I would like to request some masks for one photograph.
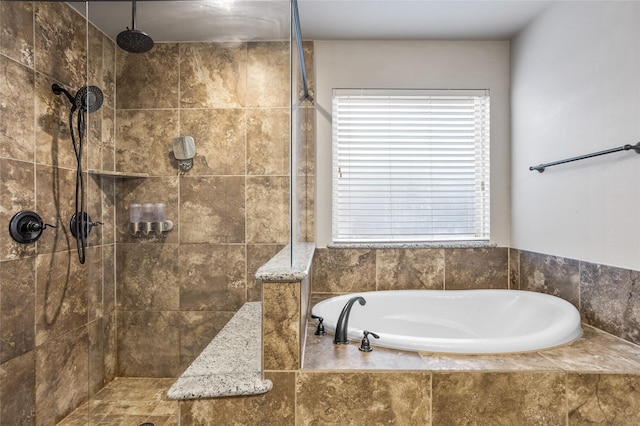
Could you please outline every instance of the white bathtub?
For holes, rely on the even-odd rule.
[[[571,303],[554,296],[534,292],[514,290],[396,290],[356,293],[336,297],[317,303],[312,310],[313,314],[324,318],[324,324],[328,332],[334,333],[339,315],[346,302],[352,297],[363,296],[367,302],[363,307],[357,302],[353,304],[348,325],[348,337],[352,340],[361,340],[364,329],[376,333],[380,339],[370,338],[372,345],[414,351],[477,354],[533,351],[561,345],[577,339],[582,335],[579,312]]]

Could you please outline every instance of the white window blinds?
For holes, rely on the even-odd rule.
[[[488,91],[440,91],[335,89],[333,97],[333,146],[332,229],[334,242],[397,242],[469,240],[489,240],[489,126],[490,100]]]

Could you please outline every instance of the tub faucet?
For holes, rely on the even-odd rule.
[[[355,296],[350,299],[345,305],[342,310],[339,316],[336,326],[335,334],[333,342],[335,344],[349,344],[347,336],[348,332],[348,324],[350,312],[353,305],[357,300],[363,307],[366,303],[366,300],[360,296]]]

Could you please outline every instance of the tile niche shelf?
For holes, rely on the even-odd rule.
[[[123,178],[145,178],[150,177],[148,173],[123,172],[112,171],[94,170],[91,169],[87,171],[91,175],[106,176],[110,177]]]

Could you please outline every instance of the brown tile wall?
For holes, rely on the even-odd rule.
[[[88,193],[87,206],[92,219],[106,224],[93,230],[89,238],[86,264],[80,265],[68,224],[74,209],[75,161],[68,126],[69,103],[66,98],[52,94],[51,85],[57,82],[72,93],[88,82],[101,88],[106,96],[100,111],[89,115],[85,168],[112,170],[114,165],[115,67],[115,44],[90,24],[87,50],[87,25],[80,15],[63,2],[30,2],[0,1],[0,219],[5,231],[0,233],[0,424],[54,424],[115,376],[115,234],[113,225],[115,184],[112,178],[84,174]],[[20,210],[35,210],[46,223],[57,224],[57,228],[47,228],[37,243],[25,245],[16,244],[5,230],[10,218]],[[85,74],[88,65],[88,80]]]
[[[560,257],[511,249],[512,257],[516,262],[518,280],[514,280],[514,285],[518,284],[517,288],[553,294],[571,302],[581,311],[582,321],[636,344],[640,344],[640,271],[631,270]]]
[[[313,298],[324,298],[343,293],[382,290],[421,289],[473,289],[486,288],[505,289],[509,288],[509,252],[508,248],[456,249],[331,249],[324,248],[316,250],[313,262]]]
[[[118,50],[116,82],[118,93],[116,109],[116,171],[148,173],[149,178],[119,179],[116,186],[118,299],[118,376],[175,377],[183,371],[245,302],[262,299],[262,290],[253,277],[257,269],[289,242],[289,156],[290,74],[288,42],[253,42],[249,43],[159,43],[147,54],[131,54]],[[167,203],[168,218],[174,222],[174,229],[164,238],[134,238],[128,234],[128,205],[135,202]],[[172,154],[172,142],[175,137],[194,136],[197,152],[192,170],[180,174]],[[312,149],[303,148],[305,172],[313,160]],[[312,44],[305,47],[308,56],[312,57]],[[308,125],[304,129],[312,136],[313,128]]]

